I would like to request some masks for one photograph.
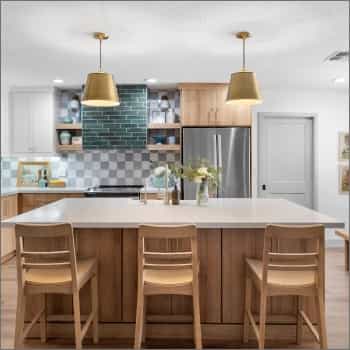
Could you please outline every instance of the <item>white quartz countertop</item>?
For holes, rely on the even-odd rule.
[[[7,187],[9,188],[4,187],[6,188],[1,188],[1,196],[6,196],[15,194],[26,193],[83,193],[86,189],[87,188],[69,187],[48,187],[44,188],[34,187]]]
[[[344,223],[340,220],[330,217],[282,199],[210,199],[207,206],[198,207],[194,201],[181,201],[179,206],[164,205],[162,201],[156,200],[144,204],[137,200],[130,199],[110,198],[66,198],[33,210],[4,221],[4,225],[19,223],[46,223],[69,222],[75,227],[80,228],[134,228],[141,224],[195,224],[200,228],[261,228],[268,224],[323,224],[328,228],[344,227]]]

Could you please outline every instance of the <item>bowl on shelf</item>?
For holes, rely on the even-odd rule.
[[[162,135],[156,135],[152,136],[153,139],[155,144],[165,144],[166,140],[166,136]]]

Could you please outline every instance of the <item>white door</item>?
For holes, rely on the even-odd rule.
[[[258,122],[259,124],[259,141],[258,145],[259,167],[258,172],[259,176],[258,183],[259,188],[258,192],[260,197],[277,198],[284,198],[310,208],[313,208],[313,169],[314,165],[313,156],[313,118],[309,117],[295,116],[291,116],[260,114]]]

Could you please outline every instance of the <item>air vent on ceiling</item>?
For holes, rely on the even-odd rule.
[[[329,62],[340,61],[344,61],[348,60],[349,56],[349,51],[336,51],[332,53],[332,54],[325,58],[325,61],[331,61]]]

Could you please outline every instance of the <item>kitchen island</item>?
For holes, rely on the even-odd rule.
[[[131,199],[101,198],[68,198],[45,206],[7,220],[3,225],[12,225],[16,223],[46,223],[69,222],[73,225],[77,241],[77,250],[80,257],[97,257],[99,266],[99,314],[101,338],[113,338],[132,339],[134,335],[134,325],[136,310],[137,270],[137,228],[139,224],[196,224],[199,230],[200,286],[201,317],[204,345],[219,345],[229,342],[241,343],[244,297],[244,257],[261,258],[265,224],[323,224],[327,228],[343,227],[343,223],[337,220],[281,199],[211,199],[207,207],[197,207],[194,201],[182,201],[180,206],[167,206],[161,201],[149,201],[147,205]],[[148,304],[147,337],[165,339],[175,338],[192,339],[191,311],[191,299],[184,296],[151,296]],[[285,342],[295,342],[295,319],[296,301],[294,297],[272,297],[268,304],[269,315],[267,321],[267,339]],[[48,312],[52,314],[72,313],[72,302],[70,296],[50,295],[47,299]],[[48,335],[52,337],[73,337],[73,328],[70,322],[49,323]],[[307,252],[311,247],[303,242],[279,244],[279,249],[287,250],[303,247]],[[89,310],[89,288],[82,290],[81,303],[82,313],[87,314]],[[28,320],[39,307],[38,301],[33,296],[27,306]],[[308,301],[307,308],[315,321],[314,303]],[[39,336],[39,326],[32,333],[33,338]],[[166,249],[170,249],[178,242],[171,242]],[[253,310],[258,311],[256,297]],[[309,333],[305,331],[305,339],[310,338]],[[42,243],[37,242],[33,249]]]

